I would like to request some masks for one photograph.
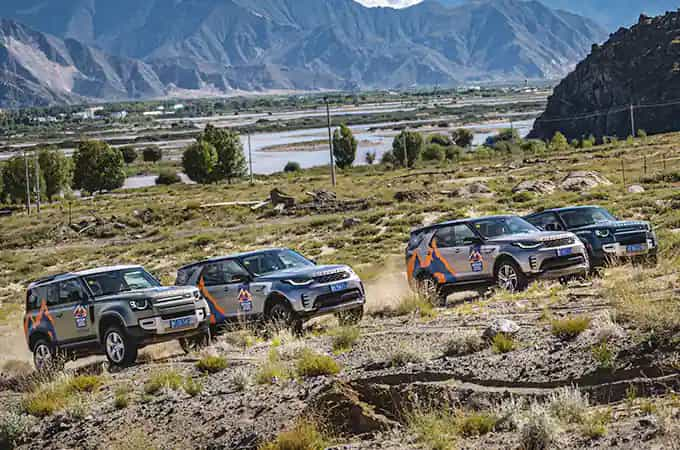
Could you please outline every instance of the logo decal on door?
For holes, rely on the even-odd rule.
[[[469,257],[471,268],[473,272],[482,272],[484,269],[484,261],[483,257],[481,253],[481,246],[474,246],[476,247],[471,247]]]
[[[79,305],[74,308],[73,314],[77,328],[86,328],[87,326],[88,311],[83,305]]]
[[[238,301],[240,310],[244,312],[248,312],[252,311],[253,305],[253,297],[250,291],[248,286],[245,285],[239,289]]]

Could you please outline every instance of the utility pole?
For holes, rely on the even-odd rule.
[[[328,132],[329,144],[330,158],[331,172],[331,176],[332,186],[335,187],[336,185],[336,176],[334,158],[333,149],[333,145],[331,131],[331,124],[330,111],[328,97],[324,97],[325,105],[326,103],[327,119]]]
[[[251,139],[251,135],[249,131],[248,133],[248,147],[249,157],[250,177],[250,184],[253,185],[254,183],[253,167],[252,154]]]
[[[634,116],[634,107],[632,103],[630,105],[630,110],[631,130],[631,136],[636,137],[635,125]]]
[[[28,159],[26,151],[24,150],[25,173],[26,198],[26,202],[27,212],[29,216],[31,213],[30,189],[30,179],[29,172]]]
[[[37,213],[39,217],[41,210],[40,179],[39,172],[40,168],[39,166],[38,151],[36,150],[34,154],[35,179],[35,191],[36,199]]]
[[[407,146],[406,131],[405,129],[402,133],[402,143],[404,154],[404,166],[408,171],[409,166],[408,165],[408,161]]]

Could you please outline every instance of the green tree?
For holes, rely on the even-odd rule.
[[[335,130],[333,136],[333,152],[336,164],[339,168],[343,169],[351,167],[356,158],[357,142],[350,128],[343,124],[339,128]]]
[[[73,187],[90,193],[99,192],[116,189],[122,187],[125,180],[124,161],[123,156],[120,150],[113,148],[104,142],[91,140],[81,142],[73,156],[74,165],[73,180]]]
[[[436,144],[442,146],[442,147],[446,147],[450,146],[454,144],[454,142],[452,138],[446,135],[442,134],[433,134],[427,137],[428,144],[429,143]]]
[[[301,167],[299,163],[294,161],[288,161],[284,168],[284,172],[289,173],[295,172],[299,172],[301,169]]]
[[[15,156],[8,161],[4,166],[2,173],[4,191],[6,196],[8,196],[10,201],[16,203],[26,203],[26,163],[28,163],[28,178],[31,200],[34,201],[35,197],[35,171],[34,158],[30,157],[26,161],[23,156]],[[41,198],[44,194],[45,183],[41,175],[40,183],[41,189]]]
[[[162,149],[155,147],[147,147],[143,149],[143,154],[142,154],[144,162],[150,162],[154,163],[160,161],[162,158]]]
[[[59,150],[52,148],[46,148],[39,151],[38,157],[40,170],[44,179],[45,189],[45,194],[50,203],[54,196],[59,194],[70,186],[72,177],[72,168],[71,161]]]
[[[431,143],[426,145],[422,153],[422,158],[424,161],[441,162],[446,158],[446,149],[447,148],[435,143]]]
[[[130,146],[126,146],[120,149],[126,164],[130,164],[134,162],[137,158],[138,154],[134,147]]]
[[[199,141],[189,146],[184,152],[182,159],[183,170],[190,179],[198,183],[205,184],[209,183],[215,180],[214,172],[218,162],[218,156],[215,147],[206,141]]]
[[[557,131],[554,135],[550,143],[550,149],[554,151],[557,150],[562,150],[566,149],[569,145],[567,140],[565,136],[561,132]]]
[[[230,184],[233,179],[243,177],[246,173],[246,162],[239,134],[229,129],[219,129],[211,125],[207,125],[203,133],[199,137],[199,141],[206,142],[212,145],[217,153],[217,163],[212,173],[215,181],[226,179]]]
[[[394,138],[393,145],[393,156],[394,154],[396,164],[404,166],[405,163],[408,167],[413,167],[419,158],[423,148],[423,138],[420,133],[411,131],[402,131],[399,135]]]
[[[463,148],[467,148],[471,146],[474,138],[474,134],[471,130],[463,128],[455,130],[451,133],[454,143],[458,146]]]

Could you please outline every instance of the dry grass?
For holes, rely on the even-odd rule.
[[[361,330],[357,327],[339,327],[327,333],[331,336],[332,349],[335,354],[341,354],[350,351],[361,335]]]
[[[93,375],[83,375],[74,377],[67,374],[63,374],[52,381],[39,385],[36,389],[25,396],[22,402],[24,411],[29,414],[40,417],[48,416],[60,410],[63,410],[83,400],[80,394],[90,394],[98,390],[104,381],[102,377]]]
[[[288,430],[283,432],[274,440],[258,447],[258,450],[324,450],[329,444],[327,439],[314,421],[307,419],[300,419]]]
[[[591,321],[590,317],[581,316],[577,317],[571,317],[558,320],[556,319],[551,321],[551,328],[552,334],[562,339],[574,339],[589,327]]]
[[[340,372],[340,366],[332,357],[316,353],[308,349],[303,351],[296,364],[296,370],[298,375],[302,377],[314,377],[330,375],[334,375]]]
[[[463,356],[475,353],[482,350],[487,347],[487,344],[478,333],[470,332],[464,333],[457,333],[447,341],[444,351],[444,356],[451,357]]]
[[[492,341],[492,349],[494,353],[498,354],[502,354],[510,352],[514,350],[516,346],[514,339],[509,335],[503,333],[499,333],[495,335]]]
[[[393,314],[399,316],[414,315],[424,319],[433,319],[437,316],[437,312],[434,306],[431,298],[423,294],[415,292],[411,292],[401,298],[393,312]]]
[[[207,373],[213,374],[222,371],[227,368],[228,364],[226,358],[221,356],[211,355],[210,356],[206,356],[200,359],[196,364],[197,369],[202,372]]]

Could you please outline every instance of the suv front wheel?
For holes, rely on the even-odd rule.
[[[505,258],[496,268],[494,281],[498,287],[509,292],[516,292],[523,291],[528,285],[528,279],[517,264],[513,261]]]
[[[138,348],[131,338],[117,326],[112,326],[107,329],[104,338],[104,345],[107,358],[112,365],[117,366],[127,366],[133,364],[137,358]]]
[[[303,326],[303,322],[295,313],[288,303],[283,301],[277,301],[267,310],[266,317],[267,321],[274,325],[275,328],[289,328],[296,334],[302,334]]]

